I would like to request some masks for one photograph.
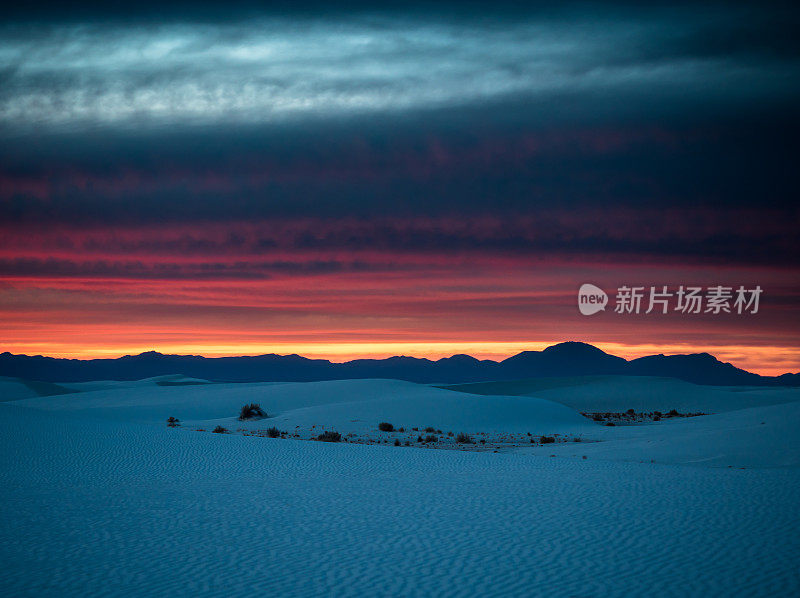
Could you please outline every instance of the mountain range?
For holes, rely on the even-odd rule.
[[[800,373],[772,377],[755,374],[720,361],[708,353],[677,355],[653,355],[629,360],[609,354],[589,344],[578,342],[563,342],[539,351],[525,351],[501,361],[481,360],[461,354],[437,360],[400,356],[383,359],[361,359],[340,363],[294,355],[268,355],[211,358],[192,355],[167,355],[153,351],[111,359],[83,360],[11,354],[7,352],[0,354],[0,375],[47,382],[78,382],[96,380],[134,380],[169,374],[177,374],[219,382],[302,381],[369,378],[389,378],[421,383],[442,383],[471,382],[557,376],[610,375],[662,376],[705,385],[743,385],[800,386]]]

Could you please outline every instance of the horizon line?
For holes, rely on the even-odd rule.
[[[243,358],[273,355],[283,357],[295,356],[313,360],[326,360],[332,363],[343,363],[365,359],[383,360],[393,357],[405,357],[435,361],[463,355],[482,361],[486,360],[499,362],[527,351],[542,351],[550,347],[568,343],[589,345],[606,353],[630,361],[638,358],[657,355],[673,356],[678,355],[709,354],[719,361],[760,376],[777,376],[794,373],[789,362],[797,363],[800,351],[779,346],[727,345],[700,345],[685,343],[658,344],[654,343],[627,344],[615,342],[564,340],[544,342],[465,342],[336,343],[251,345],[247,344],[202,346],[176,345],[158,347],[96,348],[76,352],[73,347],[65,351],[28,352],[1,351],[11,355],[87,361],[98,359],[117,359],[155,353],[167,356],[198,357],[210,359],[226,357]],[[769,355],[790,357],[782,368],[781,359],[777,359],[772,368],[750,362],[753,351]]]

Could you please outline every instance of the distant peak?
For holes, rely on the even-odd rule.
[[[647,359],[655,359],[684,360],[688,359],[696,361],[708,361],[721,362],[718,358],[706,352],[702,352],[700,353],[690,353],[684,354],[666,355],[662,353],[645,357]]]
[[[474,362],[479,361],[474,357],[469,355],[463,354],[456,354],[449,357],[442,358],[437,361],[443,361]]]
[[[590,344],[576,341],[567,341],[550,346],[544,349],[543,353],[551,354],[556,353],[574,354],[583,353],[605,354],[605,352],[598,348]]]
[[[160,357],[164,357],[165,354],[152,350],[135,355],[127,355],[123,357],[123,359],[127,358],[127,359],[150,358]]]

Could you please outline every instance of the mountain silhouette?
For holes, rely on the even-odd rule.
[[[501,361],[481,360],[462,354],[436,360],[403,356],[396,356],[384,359],[360,359],[338,364],[324,359],[311,359],[297,355],[268,355],[212,358],[192,355],[167,355],[154,351],[112,359],[82,360],[11,354],[7,352],[0,354],[0,375],[47,382],[78,382],[96,380],[134,380],[169,374],[177,374],[219,382],[296,381],[316,381],[338,379],[389,378],[421,383],[455,383],[556,376],[601,375],[627,375],[672,377],[697,384],[714,385],[747,385],[800,386],[800,373],[789,373],[775,377],[761,376],[720,361],[708,353],[681,355],[655,355],[629,360],[609,354],[589,344],[578,342],[563,342],[539,351],[525,351]]]
[[[500,362],[505,379],[514,378],[581,375],[616,374],[622,374],[627,362],[622,358],[608,354],[593,346],[582,342],[566,342],[548,347],[542,351],[525,351]]]

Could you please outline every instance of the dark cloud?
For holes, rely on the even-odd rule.
[[[466,259],[521,263],[554,262],[651,264],[719,265],[797,267],[800,250],[796,232],[797,211],[738,209],[721,214],[709,208],[644,208],[596,207],[578,211],[565,209],[515,216],[492,215],[354,219],[286,218],[270,222],[221,222],[216,224],[127,226],[109,229],[101,226],[58,233],[7,232],[6,245],[16,256],[30,256],[34,261],[22,261],[5,273],[18,276],[28,267],[33,274],[42,274],[42,255],[85,264],[115,260],[133,264],[134,274],[147,263],[156,271],[162,263],[180,264],[178,276],[186,272],[207,275],[207,271],[236,274],[241,269],[248,277],[254,272],[322,273],[368,269],[418,270],[421,264],[456,263]],[[198,261],[210,265],[205,269],[197,267]]]
[[[149,14],[149,5],[110,10],[121,20],[77,24],[57,20],[47,23],[4,26],[0,56],[4,84],[0,96],[0,122],[12,130],[56,130],[229,125],[288,124],[302,128],[321,120],[418,113],[502,104],[505,113],[516,102],[512,115],[532,122],[587,115],[595,118],[697,111],[710,112],[766,102],[790,102],[798,96],[798,11],[775,5],[752,6],[709,3],[639,7],[628,4],[570,4],[554,9],[544,5],[522,8],[501,4],[490,7],[465,6],[452,12],[410,7],[390,15],[377,5],[335,10],[333,14],[263,10],[256,16],[235,18],[235,6],[225,8],[231,18],[216,22],[195,22],[190,17],[203,13],[203,6],[157,7],[154,22],[130,27],[122,17],[129,11]],[[187,17],[183,21],[167,22],[162,19],[165,9]]]
[[[178,262],[146,262],[139,260],[99,260],[83,261],[53,258],[22,258],[0,259],[0,276],[15,278],[48,278],[162,280],[267,280],[277,275],[308,276],[348,272],[380,272],[397,270],[391,263],[368,263],[357,260],[344,261],[338,260],[280,260],[267,262],[261,261],[242,261],[224,262],[206,261],[202,263]]]
[[[23,159],[10,145],[0,149],[0,221],[35,227],[56,224],[119,226],[129,224],[264,220],[310,216],[322,218],[465,214],[531,215],[572,206],[576,209],[607,206],[639,208],[701,206],[717,209],[766,206],[792,214],[798,182],[796,141],[800,128],[785,112],[768,122],[719,120],[699,126],[625,125],[584,128],[531,128],[514,131],[496,125],[460,133],[441,128],[394,131],[387,127],[363,131],[322,129],[318,135],[297,133],[280,145],[282,134],[267,130],[186,135],[177,138],[114,138],[74,144],[30,146]]]

